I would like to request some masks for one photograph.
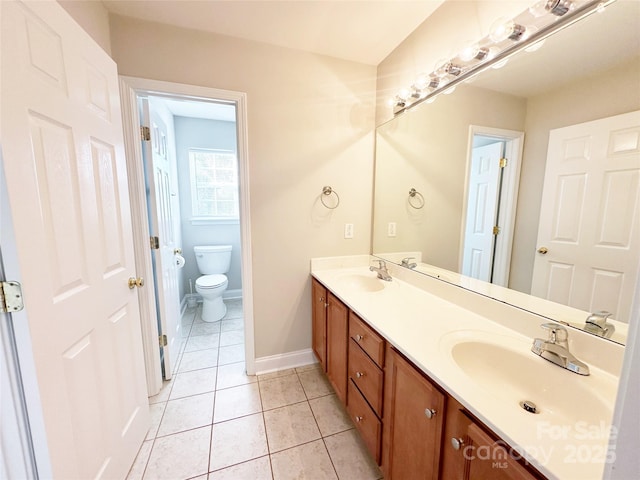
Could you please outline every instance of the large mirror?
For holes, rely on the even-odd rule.
[[[548,38],[539,50],[518,53],[503,68],[484,71],[450,93],[411,108],[377,129],[372,254],[419,272],[437,277],[550,318],[624,344],[633,296],[640,266],[640,194],[640,121],[634,111],[640,110],[640,2],[620,0]],[[591,259],[584,268],[561,257],[568,246],[583,244],[586,230],[595,239],[597,249],[576,254]],[[597,157],[594,144],[587,142],[602,131],[608,132],[604,140],[603,166],[578,166],[579,171],[563,170],[565,165]],[[605,322],[597,318],[586,324],[587,317],[596,310],[614,313]],[[606,333],[595,330],[594,323],[612,325]],[[605,164],[623,159],[614,170]],[[624,250],[628,257],[615,257]]]

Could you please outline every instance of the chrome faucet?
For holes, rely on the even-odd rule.
[[[589,367],[574,356],[569,352],[568,341],[568,333],[566,328],[554,323],[541,324],[542,329],[548,330],[548,339],[535,338],[531,349],[532,352],[553,363],[580,375],[590,375]]]
[[[386,262],[383,260],[376,260],[380,266],[376,267],[372,266],[369,267],[370,271],[374,271],[377,272],[377,278],[385,281],[389,281],[393,280],[389,273],[386,266]]]
[[[401,262],[401,266],[411,269],[413,269],[417,267],[417,263],[415,262],[411,262],[411,260],[415,260],[415,257],[404,257]]]
[[[587,317],[584,330],[590,333],[610,339],[615,330],[615,326],[612,324],[607,322],[607,318],[612,314],[606,311],[601,311],[593,313]]]

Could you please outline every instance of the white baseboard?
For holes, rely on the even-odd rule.
[[[255,361],[255,366],[256,374],[261,374],[308,365],[318,362],[317,361],[311,348],[302,350],[264,357],[256,358]]]
[[[227,289],[223,294],[223,299],[237,299],[242,298],[242,289],[233,289],[231,290]]]

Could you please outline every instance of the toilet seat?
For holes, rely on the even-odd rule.
[[[196,279],[196,287],[203,289],[211,289],[219,287],[225,284],[228,280],[225,274],[210,274],[208,275],[203,275]]]

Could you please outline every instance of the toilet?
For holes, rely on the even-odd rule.
[[[208,246],[194,246],[194,250],[197,264],[199,270],[203,275],[198,278],[195,283],[196,287],[196,292],[201,295],[203,299],[202,320],[206,322],[215,322],[221,320],[226,314],[227,308],[222,299],[222,296],[228,285],[228,280],[225,274],[229,270],[231,258],[232,245],[210,245]]]

